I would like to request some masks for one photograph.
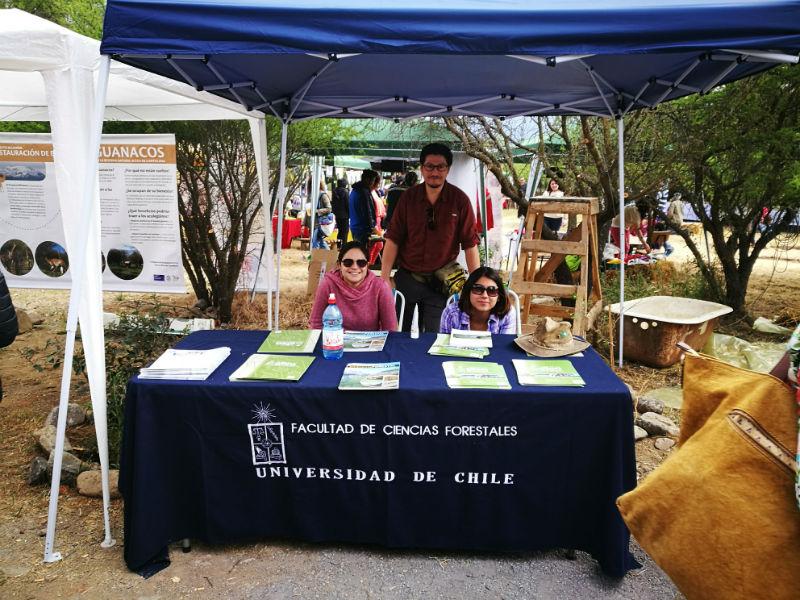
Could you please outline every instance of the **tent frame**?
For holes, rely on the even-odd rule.
[[[313,118],[330,117],[392,118],[398,121],[434,116],[453,116],[457,115],[506,118],[550,114],[586,115],[614,119],[617,124],[619,163],[619,197],[620,229],[624,232],[624,117],[631,109],[652,108],[659,103],[644,100],[643,95],[659,86],[664,87],[657,99],[662,102],[675,90],[697,93],[707,93],[742,63],[798,63],[798,57],[776,52],[754,50],[720,49],[699,52],[695,60],[676,78],[651,76],[636,94],[618,90],[595,68],[585,61],[594,54],[551,56],[523,55],[505,55],[510,58],[556,69],[559,65],[578,62],[597,91],[597,95],[561,104],[555,104],[534,98],[507,94],[500,90],[495,94],[471,99],[452,106],[407,96],[396,95],[347,106],[339,106],[306,98],[308,93],[320,75],[340,62],[360,54],[306,53],[325,62],[298,89],[289,95],[270,99],[254,82],[239,76],[225,77],[209,55],[172,55],[112,54],[111,59],[161,58],[187,83],[199,90],[209,92],[226,90],[246,109],[273,113],[281,122],[280,158],[279,162],[277,239],[282,240],[286,168],[286,150],[289,124]],[[688,86],[684,83],[688,75],[707,60],[720,65],[701,87]],[[81,279],[74,280],[70,303],[72,319],[68,334],[72,339],[68,352],[70,365],[74,346],[75,309],[80,299]],[[268,317],[274,328],[279,328],[281,252],[278,247],[275,286],[274,313]],[[96,147],[87,151],[87,181],[96,182],[98,137],[90,142]],[[197,82],[184,67],[185,61],[193,61],[205,67],[210,82]],[[99,99],[105,92],[99,88],[93,116],[93,131],[101,129],[103,106]],[[499,112],[485,109],[487,104],[498,99],[512,101],[516,109]],[[415,112],[398,117],[388,108],[399,103],[419,109]],[[624,307],[621,303],[620,324],[619,364],[622,365]],[[66,408],[68,389],[63,383],[69,377],[66,360],[62,383],[62,407]],[[624,267],[625,251],[623,246],[620,285],[621,302],[624,303]],[[588,109],[581,105],[600,100],[608,112]],[[238,92],[249,89],[260,101],[254,105]],[[94,192],[87,189],[84,196],[84,205],[93,208]],[[82,271],[86,256],[77,256],[77,270]],[[310,110],[310,114],[294,117],[301,106]],[[265,222],[265,231],[271,234],[271,218]],[[66,419],[66,410],[61,410],[59,424]],[[109,56],[105,55],[103,69],[108,69]],[[105,86],[107,79],[102,77],[100,88]],[[58,455],[63,451],[63,436]],[[52,552],[52,535],[48,547]]]

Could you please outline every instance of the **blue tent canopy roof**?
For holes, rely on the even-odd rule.
[[[184,81],[254,109],[293,119],[321,116],[401,118],[430,115],[476,114],[490,116],[518,116],[532,114],[617,114],[654,105],[773,67],[777,54],[796,55],[800,50],[800,2],[783,0],[608,0],[604,1],[564,0],[549,7],[540,2],[516,0],[491,1],[461,0],[432,5],[415,0],[375,2],[371,0],[330,1],[108,0],[101,51],[140,68]]]

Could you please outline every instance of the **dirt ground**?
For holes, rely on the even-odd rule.
[[[64,291],[12,290],[16,305],[43,316],[44,323],[18,338],[12,346],[0,350],[0,371],[6,396],[0,405],[0,596],[4,598],[99,598],[248,597],[255,585],[267,586],[271,576],[263,567],[265,559],[278,568],[297,568],[297,561],[309,560],[303,545],[282,543],[198,549],[186,555],[172,549],[173,566],[147,580],[127,570],[122,559],[122,500],[112,500],[111,519],[117,546],[106,551],[99,546],[103,533],[100,500],[81,497],[72,488],[61,487],[56,546],[65,559],[49,566],[42,563],[49,486],[28,487],[24,478],[36,448],[31,433],[39,427],[59,396],[60,368],[37,372],[29,355],[41,363],[53,350],[47,343],[64,335],[64,324],[68,295]],[[800,249],[775,245],[762,255],[752,278],[748,298],[752,315],[771,317],[788,312],[800,316]],[[308,302],[305,297],[307,254],[295,248],[285,253],[282,281],[283,299],[292,326],[301,326]],[[679,367],[658,371],[632,364],[622,368],[619,375],[640,393],[679,381]],[[649,438],[636,444],[642,476],[657,466],[667,454],[655,449]],[[151,301],[152,295],[105,293],[105,310],[123,310],[139,297]],[[188,316],[194,298],[189,294],[182,296],[160,295],[159,301],[173,306],[177,316]],[[249,310],[238,326],[263,327],[266,321],[263,305]],[[82,440],[92,434],[90,425],[69,434],[80,452]],[[88,405],[88,394],[80,388],[72,400]],[[676,254],[678,262],[688,255],[683,247]],[[724,326],[741,333],[741,323]],[[311,561],[322,560],[326,552],[324,548]],[[380,560],[381,553],[368,554],[371,560]],[[269,597],[286,597],[279,591]],[[434,565],[437,557],[427,557]],[[366,593],[364,597],[383,595]]]

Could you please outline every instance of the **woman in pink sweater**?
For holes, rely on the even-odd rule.
[[[342,313],[344,329],[354,331],[397,331],[397,321],[393,293],[387,284],[368,269],[367,255],[363,247],[357,242],[349,242],[341,248],[337,262],[339,269],[326,273],[317,290],[310,318],[310,328],[321,329],[323,315],[330,292],[335,294],[337,305]]]

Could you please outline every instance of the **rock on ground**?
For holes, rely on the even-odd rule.
[[[636,418],[636,424],[646,430],[649,435],[659,435],[678,436],[680,431],[677,425],[671,419],[653,412],[647,412]]]
[[[55,426],[49,424],[34,432],[34,435],[40,447],[44,453],[49,455],[55,448],[57,430]],[[64,450],[68,451],[72,449],[68,439],[65,436],[64,445]]]
[[[675,445],[675,441],[673,439],[665,437],[660,437],[655,440],[654,444],[655,448],[662,451],[666,451],[670,449]]]
[[[663,401],[643,396],[638,399],[637,407],[637,411],[639,414],[643,414],[647,412],[651,412],[659,414],[663,414],[664,407],[664,403]]]
[[[82,461],[74,455],[68,452],[64,452],[63,455],[61,469],[61,483],[68,485],[74,485],[78,475],[81,472],[83,465]],[[48,461],[48,469],[52,474],[55,453],[51,451]]]
[[[33,323],[27,312],[20,308],[16,308],[16,313],[18,322],[19,330],[20,335],[28,332],[33,329]]]
[[[635,441],[637,441],[648,437],[648,435],[647,431],[640,427],[636,425],[634,425],[634,433]]]
[[[102,491],[101,470],[91,470],[80,473],[77,478],[77,491],[82,495],[92,497],[102,497]],[[120,496],[118,487],[119,471],[112,468],[109,472],[109,486],[111,498],[117,498]]]
[[[87,418],[86,409],[77,404],[69,403],[68,405],[67,418],[67,427],[83,424]],[[57,422],[59,410],[59,406],[55,406],[50,412],[45,422],[48,425],[56,426]]]
[[[49,468],[48,467],[48,461],[42,457],[36,456],[31,462],[27,478],[27,483],[30,485],[36,485],[41,483],[45,483],[48,479]]]

